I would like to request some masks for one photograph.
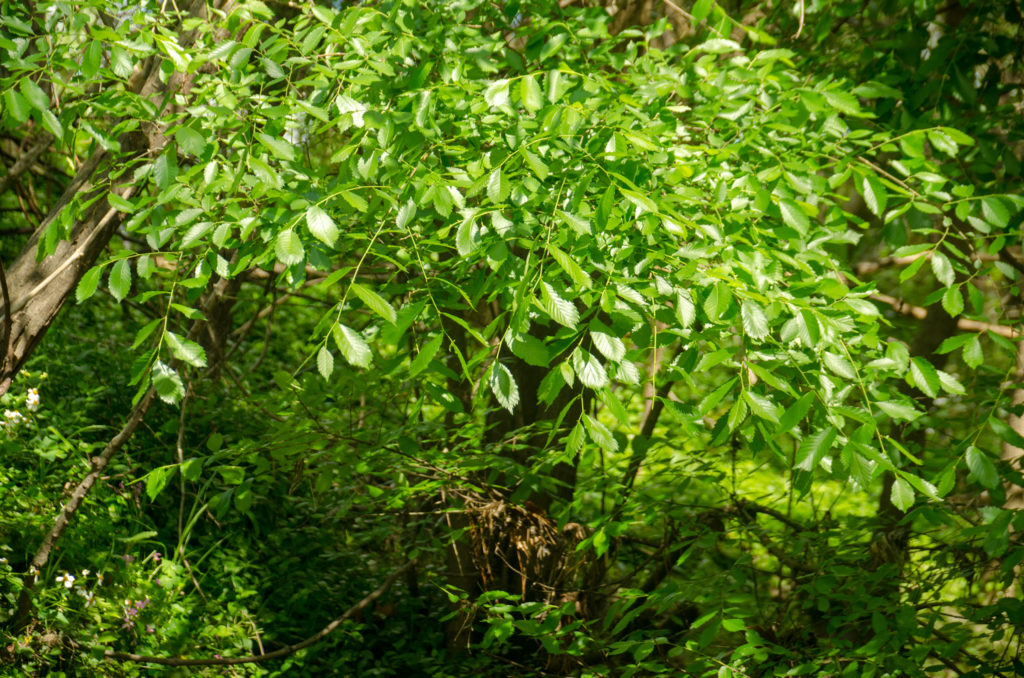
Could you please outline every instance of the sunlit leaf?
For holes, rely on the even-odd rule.
[[[502,407],[511,413],[519,402],[519,390],[511,371],[503,364],[499,362],[495,362],[491,372],[490,380],[489,381],[491,390]]]

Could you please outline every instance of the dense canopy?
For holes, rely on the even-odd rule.
[[[602,2],[572,0],[315,2],[37,0],[4,4],[0,16],[0,274],[3,306],[0,457],[0,663],[14,675],[379,675],[1008,676],[1023,673],[1024,348],[1020,346],[1024,19],[1015,0],[891,0]]]

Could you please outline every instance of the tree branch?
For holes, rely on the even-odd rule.
[[[26,578],[18,599],[17,610],[11,622],[11,630],[16,633],[23,629],[29,622],[32,610],[32,593],[38,578],[38,574],[46,565],[55,544],[65,530],[71,518],[113,457],[132,436],[152,403],[156,391],[151,387],[135,407],[123,427],[108,443],[101,454],[93,459],[93,465],[90,471],[74,490],[70,498],[62,508],[49,532],[44,538],[32,560],[30,573]]]
[[[990,331],[1010,339],[1014,339],[1021,336],[1021,330],[1017,328],[974,320],[960,317],[956,319],[958,329],[965,331],[975,332]],[[898,312],[906,315],[910,315],[918,319],[928,318],[928,310],[922,307],[910,305],[895,297],[879,293],[874,293],[869,298],[888,305]]]
[[[346,611],[315,634],[298,643],[287,646],[266,654],[241,657],[220,657],[196,659],[150,656],[111,651],[107,651],[103,654],[107,659],[174,666],[203,666],[247,664],[277,659],[293,654],[316,643],[338,628],[342,623],[366,608],[383,595],[399,577],[416,564],[416,559],[412,559],[390,575],[380,586]]]

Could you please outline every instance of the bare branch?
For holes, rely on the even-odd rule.
[[[1010,339],[1014,339],[1021,336],[1021,330],[1017,328],[963,318],[956,318],[957,328],[964,331],[977,332],[990,331]],[[875,292],[870,298],[890,306],[899,313],[912,316],[918,319],[925,319],[928,315],[928,310],[922,307],[910,305],[895,297]]]

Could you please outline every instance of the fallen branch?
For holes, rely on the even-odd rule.
[[[197,666],[234,665],[259,662],[282,658],[312,645],[319,641],[335,630],[345,621],[363,610],[384,594],[398,578],[415,565],[417,561],[413,559],[391,574],[380,586],[315,634],[298,643],[265,654],[240,657],[219,657],[196,659],[150,656],[110,651],[103,653],[107,659],[174,666]]]

